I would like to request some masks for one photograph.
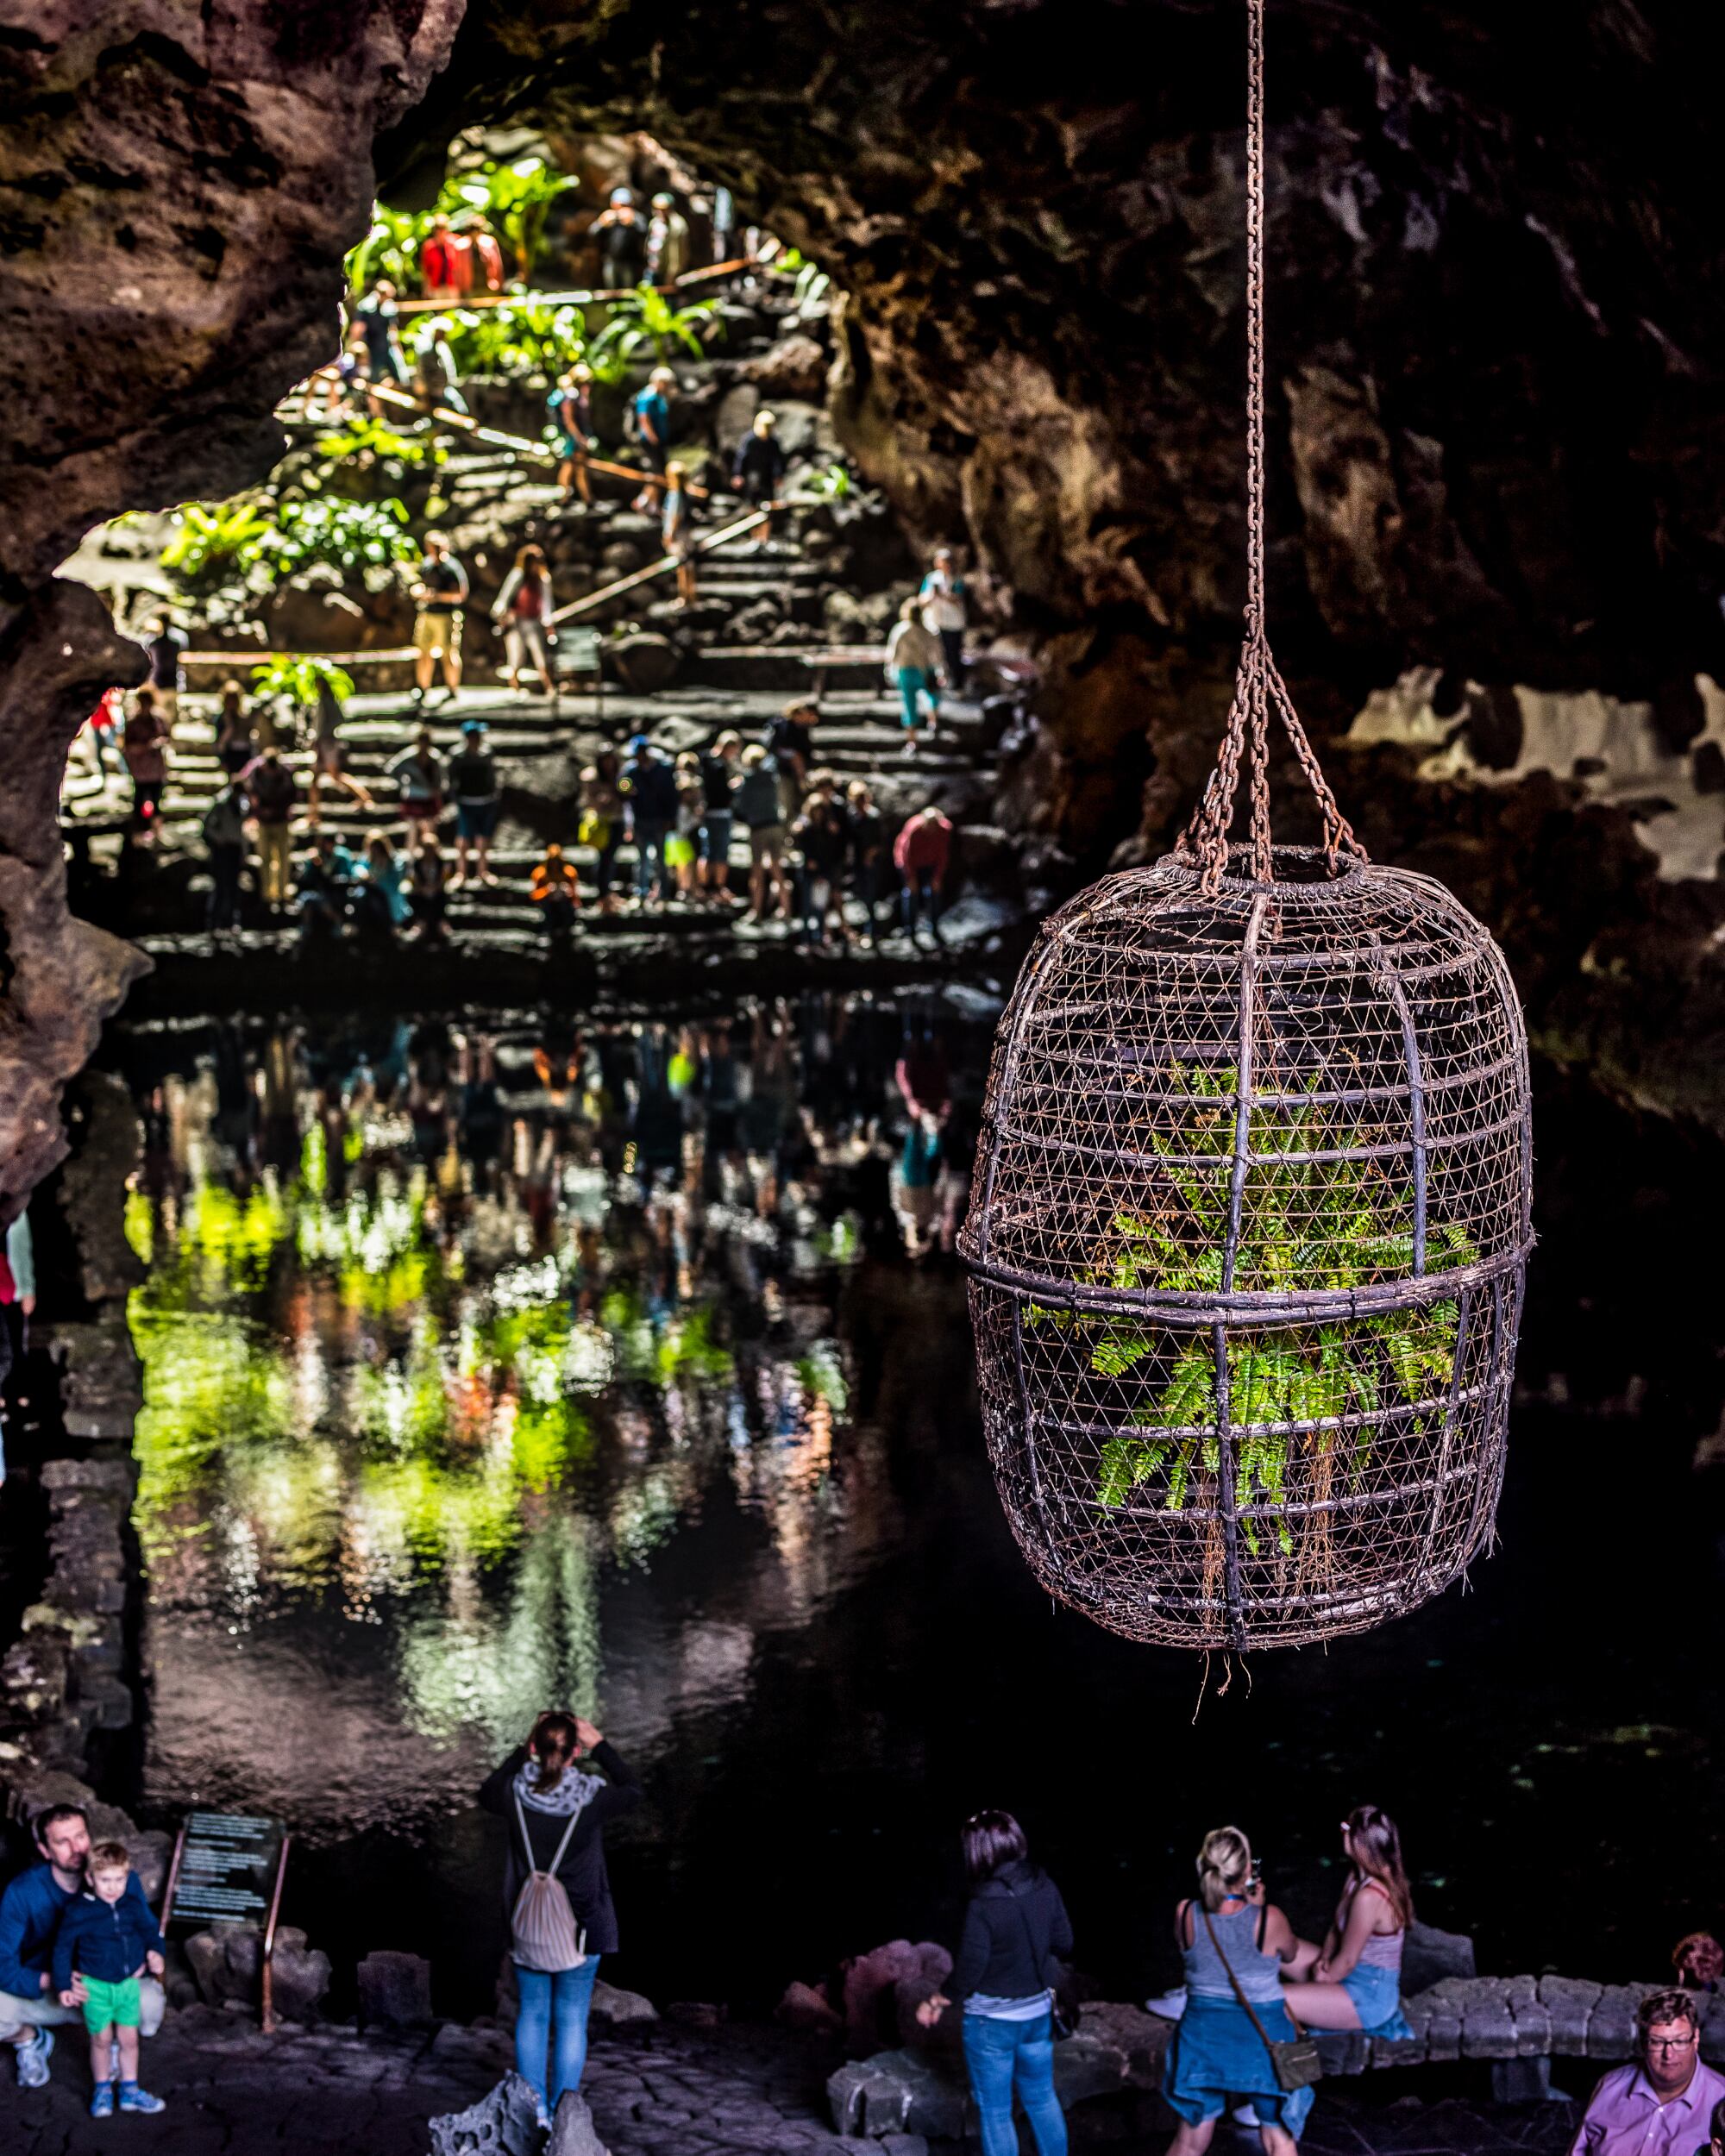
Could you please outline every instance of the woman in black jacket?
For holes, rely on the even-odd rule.
[[[517,1749],[486,1780],[479,1792],[480,1805],[508,1821],[509,1851],[504,1883],[505,1909],[511,1919],[529,1871],[555,1870],[584,1941],[585,1958],[577,1966],[552,1974],[516,1965],[519,2007],[515,2030],[518,2071],[537,2093],[548,2121],[565,2090],[578,2089],[585,2065],[587,2020],[599,1958],[618,1949],[617,1921],[605,1859],[603,1824],[637,1805],[643,1793],[630,1769],[591,1722],[564,1710],[549,1710],[539,1716],[525,1745]],[[588,1772],[576,1764],[585,1754],[601,1773]]]
[[[991,1809],[975,1814],[960,1833],[964,1864],[972,1888],[949,1996],[938,1993],[917,2009],[924,2026],[932,2028],[954,1998],[963,2006],[963,2041],[971,2087],[977,2105],[983,2156],[1017,2156],[1018,2139],[1012,2113],[1015,2084],[1030,2122],[1039,2156],[1067,2156],[1068,2135],[1053,2084],[1052,1990],[1056,1960],[1071,1954],[1074,1939],[1061,1895],[1044,1872],[1029,1862],[1025,1833],[1010,1814]]]

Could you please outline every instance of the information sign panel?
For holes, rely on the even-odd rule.
[[[172,1890],[171,1920],[198,1929],[211,1924],[262,1921],[271,1910],[282,1851],[284,1830],[279,1821],[260,1816],[194,1811],[187,1819]]]

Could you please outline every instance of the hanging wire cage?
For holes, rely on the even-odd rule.
[[[1333,799],[1270,650],[1264,618],[1262,0],[1248,0],[1248,600],[1235,697],[1216,770],[1175,854],[1084,893],[1045,924],[1000,1023],[962,1251],[969,1270],[984,1430],[1007,1519],[1036,1577],[1056,1596],[1132,1639],[1201,1648],[1299,1645],[1363,1630],[1412,1608],[1456,1580],[1492,1532],[1531,1226],[1531,1132],[1526,1031],[1504,959],[1485,929],[1434,881],[1370,862]],[[1268,743],[1273,713],[1319,803],[1321,846],[1278,849],[1271,841]],[[1250,768],[1248,842],[1229,843],[1243,765]]]
[[[1278,850],[1267,881],[1236,848],[1214,894],[1188,854],[1104,881],[1048,921],[1004,1018],[992,1068],[971,1207],[964,1232],[987,1440],[1007,1514],[1033,1572],[1050,1591],[1113,1629],[1143,1640],[1197,1647],[1295,1645],[1364,1629],[1410,1608],[1453,1582],[1482,1545],[1495,1517],[1530,1225],[1527,1050],[1519,1008],[1497,946],[1452,897],[1430,880],[1353,859],[1333,878],[1323,855]]]

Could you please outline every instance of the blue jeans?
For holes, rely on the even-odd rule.
[[[905,871],[902,894],[903,923],[906,934],[914,940],[922,909],[925,908],[932,933],[939,943],[940,893],[933,871],[926,868]]]
[[[562,2093],[580,2087],[586,2057],[588,2015],[600,1957],[591,1953],[580,1967],[553,1975],[515,1966],[519,2003],[515,2034],[517,2068],[554,2115]],[[547,2086],[548,2049],[549,2053],[550,2082]]]
[[[633,834],[637,851],[636,886],[638,895],[644,899],[656,884],[663,894],[666,881],[663,853],[665,841],[668,834],[667,826],[637,821]]]
[[[1063,2115],[1054,2090],[1051,2016],[1045,2013],[1031,2021],[1007,2021],[966,2013],[963,2023],[963,2043],[970,2083],[978,2109],[982,2156],[1018,2156],[1019,2140],[1012,2115],[1014,2084],[1031,2125],[1038,2156],[1067,2156],[1068,2139]]]
[[[921,724],[918,701],[919,691],[927,697],[931,722],[938,716],[939,701],[938,676],[916,667],[900,667],[897,671],[903,706],[903,724],[906,729],[914,731]]]

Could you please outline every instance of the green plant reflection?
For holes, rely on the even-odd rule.
[[[203,1079],[177,1083],[164,1102],[173,1152],[129,1198],[127,1233],[148,1269],[129,1313],[145,1374],[136,1522],[157,1617],[178,1611],[237,1640],[297,1609],[323,1626],[317,1651],[339,1687],[350,1671],[387,1670],[403,1729],[446,1745],[466,1731],[511,1741],[548,1696],[591,1707],[603,1695],[599,1597],[605,1575],[648,1568],[721,1482],[769,1533],[788,1608],[803,1608],[830,1576],[819,1526],[832,1519],[833,1429],[847,1411],[848,1385],[838,1347],[802,1326],[782,1347],[733,1348],[738,1282],[722,1260],[728,1234],[770,1251],[754,1206],[702,1208],[698,1133],[682,1163],[643,1181],[603,1131],[518,1110],[505,1146],[479,1164],[374,1092],[315,1094],[298,1084],[292,1051],[277,1039],[261,1061],[255,1097],[277,1108],[267,1165],[224,1150]],[[854,1259],[854,1224],[819,1219],[800,1193],[781,1197],[792,1247],[826,1267]],[[780,1307],[773,1260],[757,1289],[742,1290],[750,1339]],[[388,1627],[369,1650],[358,1626]]]

